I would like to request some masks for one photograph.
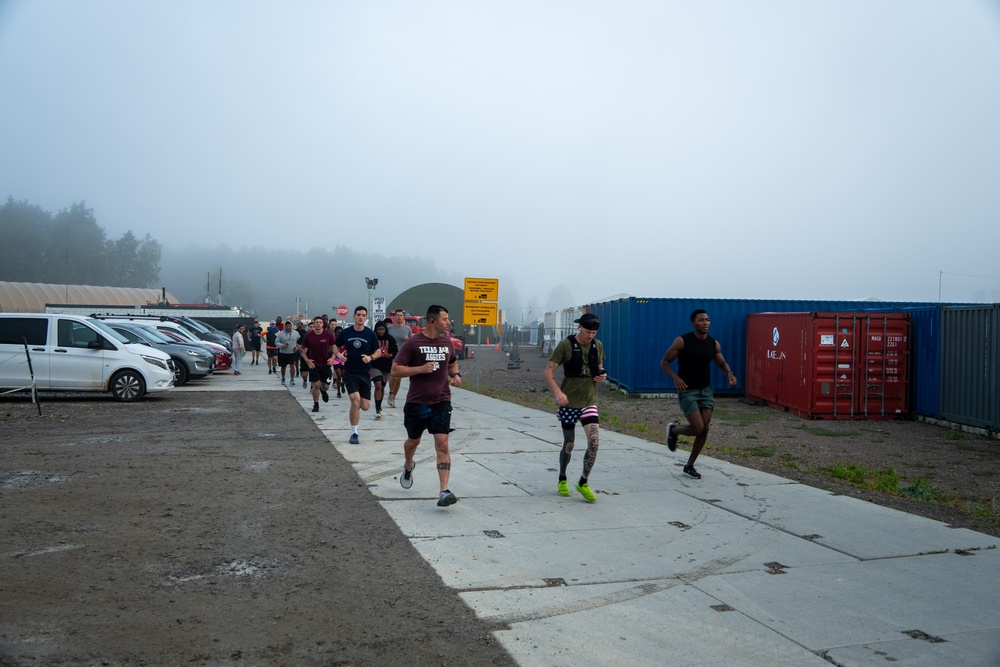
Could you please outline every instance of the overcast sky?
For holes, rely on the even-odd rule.
[[[349,247],[359,252],[428,258],[459,275],[496,278],[542,305],[562,285],[577,305],[619,294],[670,297],[938,300],[1000,301],[1000,6],[998,0],[697,1],[267,1],[0,0],[0,193],[54,212],[84,200],[111,237],[149,232],[165,246]]]

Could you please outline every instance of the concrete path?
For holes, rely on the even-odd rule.
[[[404,491],[397,480],[402,467],[402,400],[374,421],[374,407],[361,417],[361,445],[349,445],[348,399],[334,397],[312,416],[320,430],[345,457],[419,551],[482,618],[495,623],[497,637],[521,665],[711,665],[810,666],[839,665],[1000,666],[1000,539],[845,497],[704,456],[698,460],[703,479],[694,481],[680,474],[686,452],[670,453],[665,446],[605,431],[591,483],[598,502],[589,504],[574,490],[568,499],[555,494],[561,434],[555,416],[455,389],[452,442],[452,490],[461,500],[449,509],[435,506],[438,487],[432,441],[426,435],[417,454],[414,487]],[[282,389],[264,367],[245,367],[241,378],[218,376],[193,390]],[[580,431],[569,473],[571,487],[583,467]],[[307,412],[313,406],[308,391],[299,384],[288,389]]]

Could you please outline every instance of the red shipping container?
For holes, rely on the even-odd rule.
[[[908,416],[910,317],[908,313],[758,313],[747,315],[747,357],[745,385],[747,398],[811,419],[894,419]]]

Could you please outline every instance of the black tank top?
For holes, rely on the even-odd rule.
[[[703,340],[698,338],[693,331],[682,335],[684,346],[678,356],[678,374],[684,382],[688,385],[688,389],[702,389],[711,386],[710,373],[710,367],[716,354],[716,340],[709,335]]]

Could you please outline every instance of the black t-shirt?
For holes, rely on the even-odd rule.
[[[678,375],[687,385],[689,389],[703,389],[711,386],[710,367],[716,355],[716,340],[709,335],[704,339],[699,339],[693,331],[683,335],[684,346],[678,356]]]

